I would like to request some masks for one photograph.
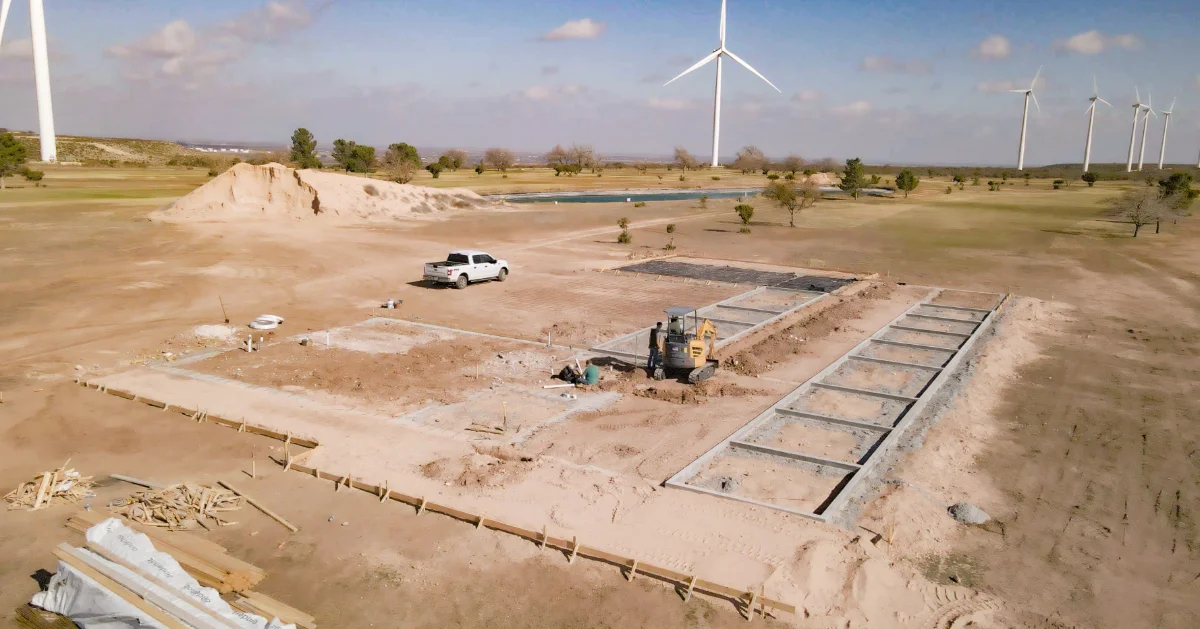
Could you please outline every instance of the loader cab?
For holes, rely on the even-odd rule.
[[[685,343],[689,341],[687,316],[692,315],[693,319],[691,329],[695,329],[697,325],[696,319],[698,316],[696,309],[692,307],[679,306],[668,308],[665,311],[668,317],[667,334],[667,341],[675,343]]]

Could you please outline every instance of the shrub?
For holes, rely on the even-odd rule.
[[[952,192],[952,186],[947,186],[945,190],[945,194],[951,194]]]
[[[675,245],[673,243],[673,238],[662,248],[667,251],[672,251],[676,249]]]
[[[709,199],[708,195],[703,195],[698,198],[700,208],[707,208],[708,201]]]
[[[215,168],[210,168],[208,171],[208,176],[211,177],[215,177],[219,175],[219,171]]]
[[[749,225],[754,213],[754,207],[748,204],[742,203],[734,207],[735,211],[743,224],[742,233],[749,233]]]
[[[792,173],[790,173],[785,176],[786,181],[795,181],[795,175]]]
[[[1065,181],[1061,179],[1057,179],[1053,181],[1052,186],[1053,184],[1053,189],[1057,190],[1062,188],[1061,187],[1065,184]]]
[[[778,180],[781,177],[777,174],[773,173],[768,175],[767,174],[767,178],[772,181]]]
[[[676,224],[672,223],[666,225],[666,233],[671,234],[675,233],[676,229]]]
[[[620,244],[630,244],[632,241],[632,236],[628,231],[624,231],[619,234],[616,241]]]
[[[444,170],[444,166],[439,162],[432,162],[424,168],[431,173],[432,177],[436,179],[440,177],[440,173]]]
[[[1093,173],[1089,171],[1084,173],[1081,178],[1089,187],[1093,187],[1098,177]]]
[[[806,176],[811,176],[817,173],[816,172],[816,171],[810,168],[811,169],[805,169],[802,173]]]
[[[680,175],[679,177],[679,181],[685,181],[685,177],[684,175]]]
[[[35,183],[35,187],[40,187],[45,173],[42,171],[30,169],[26,167],[22,169],[21,174],[26,181]]]
[[[647,206],[646,202],[642,201],[638,201],[640,202],[635,202],[633,206],[636,208],[643,208]]]
[[[744,226],[739,229],[739,233],[749,234],[751,231],[749,227]]]
[[[714,181],[720,181],[722,177],[718,176],[713,176],[710,178]]]

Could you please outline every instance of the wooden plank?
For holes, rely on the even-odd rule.
[[[129,587],[128,580],[67,544],[62,542],[52,553],[66,564],[88,577],[105,589],[118,596],[139,610],[170,629],[191,629],[167,613],[160,600],[153,600],[153,605],[149,600],[160,598],[137,586]]]
[[[888,432],[892,429],[887,426],[879,425],[836,417],[803,411],[785,407],[778,407],[774,409],[775,413],[782,415],[800,417],[863,429],[881,432]]]
[[[261,503],[224,481],[217,481],[220,485],[245,499],[250,504],[293,532],[298,532],[298,528],[276,513]]]
[[[41,482],[33,504],[31,510],[38,510],[40,507],[51,481],[51,472],[44,472],[42,476],[42,482]]]
[[[743,449],[770,455],[794,459],[814,464],[837,468],[852,472],[858,470],[861,466],[855,464],[819,457],[784,449],[748,442],[734,440],[729,443],[730,447]]]
[[[161,484],[143,480],[119,474],[110,474],[111,478],[132,484],[153,489],[161,489],[167,486]]]
[[[830,384],[822,382],[814,382],[810,386],[848,393],[877,397],[910,403],[917,401],[915,397],[892,394],[884,392]]]
[[[261,609],[270,611],[286,622],[299,624],[305,627],[315,627],[315,617],[259,592],[253,591],[242,592],[242,597],[248,600]]]
[[[141,568],[118,556],[102,546],[88,542],[86,548],[111,562],[119,565],[135,573],[160,588],[187,602],[219,624],[231,629],[243,629],[241,626],[222,616],[210,608],[197,601],[193,602],[191,597],[182,593],[157,577],[150,574]]]

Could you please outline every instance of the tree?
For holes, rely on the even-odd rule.
[[[692,154],[683,147],[681,146],[675,148],[674,155],[674,162],[685,172],[690,169],[695,171],[698,167],[698,162]]]
[[[375,167],[375,148],[342,139],[334,140],[333,159],[348,172],[366,173]]]
[[[417,171],[418,166],[407,159],[394,162],[388,162],[384,164],[383,169],[384,174],[389,180],[397,183],[406,184],[412,181]]]
[[[960,190],[964,188],[966,179],[964,175],[960,174],[955,174],[951,180],[959,185]]]
[[[813,207],[822,198],[823,192],[819,184],[811,177],[808,177],[799,187],[799,192],[801,199],[801,210]]]
[[[803,199],[798,195],[796,190],[788,183],[773,181],[766,189],[763,194],[764,197],[775,201],[782,208],[789,212],[790,223],[790,227],[795,227],[795,214],[800,211]]]
[[[569,161],[569,154],[562,146],[556,144],[545,156],[544,158],[548,166],[553,167],[566,165]]]
[[[1172,199],[1172,204],[1180,206],[1184,208],[1189,207],[1194,199],[1200,196],[1200,191],[1191,189],[1193,178],[1190,173],[1174,173],[1169,177],[1158,182],[1160,197],[1167,199]]]
[[[433,162],[427,165],[425,169],[430,172],[433,178],[436,179],[440,177],[440,174],[445,168],[440,161],[436,162]]]
[[[920,180],[911,170],[905,169],[897,175],[895,184],[898,189],[904,191],[906,199],[910,192],[914,190],[918,187]]]
[[[741,220],[744,226],[740,229],[740,233],[750,233],[749,225],[754,213],[754,208],[748,204],[743,203],[735,206],[735,212]]]
[[[290,160],[297,168],[321,168],[321,163],[316,154],[317,141],[311,132],[305,128],[297,128],[291,136]]]
[[[671,234],[675,233],[676,229],[676,224],[672,223],[670,223],[666,225],[666,233]]]
[[[834,172],[838,167],[837,161],[832,158],[827,157],[820,160],[817,165],[817,170],[820,172]]]
[[[800,156],[793,154],[787,156],[781,163],[781,169],[787,172],[794,177],[799,172],[804,168],[805,162]]]
[[[767,166],[767,159],[764,153],[757,147],[752,145],[744,147],[737,152],[735,160],[732,165],[744,174],[761,170]]]
[[[1095,182],[1097,181],[1097,176],[1093,173],[1089,171],[1082,174],[1081,178],[1089,187],[1093,187]]]
[[[1027,172],[1023,173],[1024,174],[1022,175],[1025,180],[1025,185],[1028,186],[1030,185],[1031,173]]]
[[[864,171],[861,159],[857,158],[847,159],[839,188],[854,198],[857,199],[863,186]]]
[[[23,168],[21,172],[22,176],[26,181],[35,183],[35,187],[40,187],[44,176],[44,172],[27,168]]]
[[[1053,189],[1058,190],[1064,185],[1065,181],[1062,179],[1055,179],[1052,183]]]
[[[1157,222],[1167,215],[1167,206],[1156,190],[1145,189],[1138,189],[1127,192],[1120,197],[1108,201],[1109,206],[1105,216],[1130,222],[1134,227],[1133,237],[1137,237],[1141,227],[1148,224]]]
[[[0,133],[0,190],[4,189],[4,178],[20,172],[27,159],[27,148],[10,133]]]
[[[632,242],[632,236],[629,231],[629,227],[630,223],[628,217],[623,217],[618,220],[618,225],[622,230],[617,239],[619,244],[628,244]]]
[[[474,170],[477,174],[477,176],[481,176],[486,170],[483,162],[478,163]]]
[[[973,186],[977,186],[981,185],[981,180],[979,176],[973,176],[971,180],[971,182]]]
[[[515,155],[509,150],[502,148],[489,148],[485,153],[484,162],[502,172],[505,172],[515,164]]]
[[[419,168],[421,160],[417,149],[413,146],[404,142],[390,144],[384,156],[384,163],[390,165],[397,165],[402,162],[408,162]]]
[[[445,151],[439,160],[444,166],[453,170],[458,170],[464,165],[468,157],[467,152],[460,149],[450,149]]]
[[[589,145],[585,145],[573,144],[568,151],[568,163],[577,167],[579,172],[586,168],[591,168],[595,173],[596,165],[596,155],[594,149]]]

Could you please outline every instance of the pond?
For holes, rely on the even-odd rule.
[[[488,195],[489,199],[503,200],[515,203],[606,203],[684,200],[694,200],[704,196],[713,199],[752,197],[761,193],[763,189],[758,188],[718,189],[632,190],[616,190],[565,192],[520,193]],[[888,189],[862,189],[863,194],[875,196],[889,196],[894,193]],[[824,194],[844,194],[837,186],[823,186],[821,189]]]

